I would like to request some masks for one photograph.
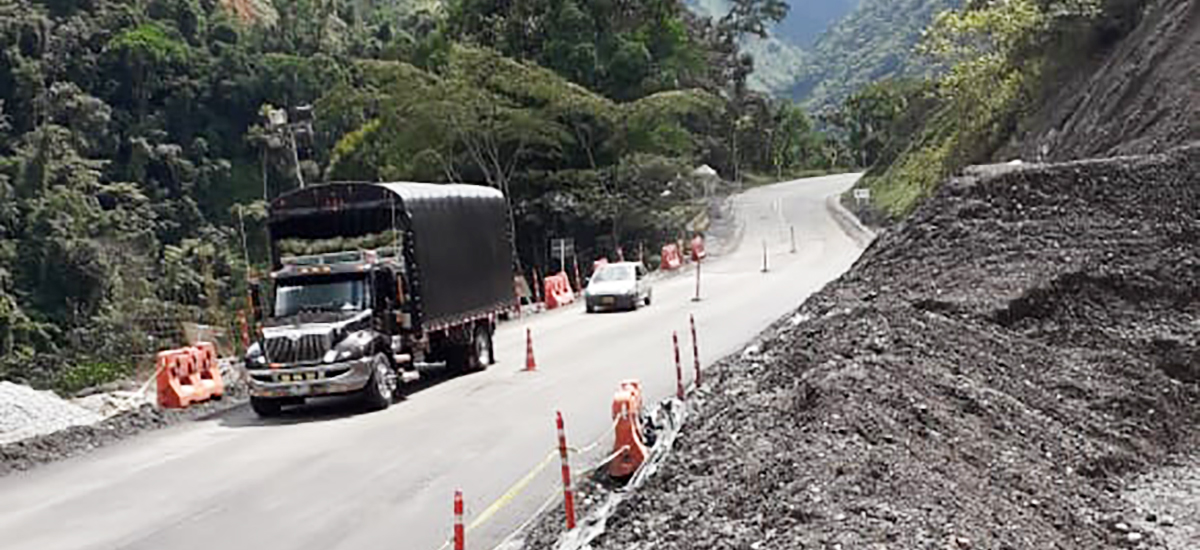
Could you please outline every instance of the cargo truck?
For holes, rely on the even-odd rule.
[[[372,409],[388,408],[399,385],[418,379],[422,368],[441,367],[457,371],[481,370],[494,361],[492,339],[498,317],[516,306],[513,285],[513,260],[504,196],[492,188],[472,185],[411,183],[336,183],[299,189],[279,197],[269,204],[268,217],[272,270],[267,286],[254,286],[255,315],[259,328],[244,357],[252,408],[260,416],[276,416],[284,405],[301,404],[309,397],[355,393]]]

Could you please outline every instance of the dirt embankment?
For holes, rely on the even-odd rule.
[[[61,460],[86,453],[145,432],[221,414],[245,403],[247,398],[245,387],[237,383],[227,383],[223,399],[196,404],[186,409],[160,409],[148,404],[108,417],[96,423],[78,425],[0,445],[0,477],[16,472],[32,469],[40,465]]]
[[[908,220],[880,237],[849,273],[809,300],[799,311],[808,322],[782,321],[764,334],[759,353],[728,360],[716,374],[712,395],[676,444],[676,454],[648,486],[623,505],[596,549],[890,548],[1089,549],[1158,544],[1156,534],[1140,532],[1119,493],[1127,480],[1200,441],[1200,347],[1200,145],[1163,155],[976,172],[947,183]]]
[[[1015,136],[1013,150],[1001,154],[1016,154],[1027,160],[1061,161],[1105,156],[1156,153],[1200,139],[1200,57],[1200,3],[1193,0],[1152,0],[1134,30],[1114,46],[1095,70],[1061,86],[1032,120],[1036,121],[1027,131]],[[1123,3],[1135,8],[1140,2],[1132,0]],[[1131,18],[1139,15],[1135,11],[1124,15]]]

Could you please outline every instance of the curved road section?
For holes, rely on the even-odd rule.
[[[134,438],[90,454],[0,479],[0,546],[8,550],[135,549],[320,550],[349,549],[438,549],[452,530],[452,498],[456,488],[465,492],[467,523],[488,509],[490,518],[467,533],[469,548],[492,548],[560,489],[556,460],[532,476],[521,492],[501,498],[556,447],[554,411],[562,410],[570,443],[576,447],[597,439],[602,443],[589,454],[571,457],[577,471],[596,462],[611,449],[609,407],[619,380],[641,378],[650,400],[673,394],[675,384],[671,332],[679,331],[685,364],[691,363],[687,316],[695,314],[704,366],[734,351],[851,265],[862,250],[832,219],[825,199],[850,187],[857,174],[806,179],[754,189],[736,197],[735,206],[741,230],[740,246],[702,266],[702,301],[693,302],[694,274],[686,273],[656,281],[652,306],[633,312],[588,315],[577,305],[502,325],[495,338],[498,363],[485,372],[424,384],[386,412],[361,413],[341,402],[319,403],[265,423],[243,407],[222,416]],[[532,330],[539,371],[524,372],[526,326]],[[764,242],[770,271],[762,272]],[[795,230],[797,250],[791,253],[791,227]]]

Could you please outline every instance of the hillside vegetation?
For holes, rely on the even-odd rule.
[[[262,227],[266,201],[288,190],[332,180],[467,182],[495,186],[508,195],[520,260],[514,271],[545,263],[549,237],[574,237],[584,257],[676,237],[701,204],[701,191],[686,178],[694,167],[708,163],[730,180],[750,171],[774,173],[831,166],[839,156],[837,145],[814,131],[804,112],[748,89],[752,66],[737,46],[749,36],[761,36],[788,11],[785,3],[769,0],[739,0],[731,13],[716,19],[695,16],[678,0],[620,3],[599,0],[407,1],[368,4],[278,0],[146,0],[20,0],[0,5],[0,376],[70,391],[127,375],[159,349],[179,343],[181,320],[234,329],[249,269],[261,272],[267,258]],[[290,124],[272,123],[283,113]]]
[[[794,98],[811,111],[833,106],[872,82],[890,78],[923,76],[928,67],[914,51],[923,31],[939,13],[958,8],[965,3],[961,0],[863,0],[855,10],[832,26],[806,51],[803,64],[796,69],[794,83],[780,92]]]
[[[747,37],[741,45],[741,49],[752,57],[755,69],[748,81],[751,88],[782,97],[789,97],[789,91],[808,65],[809,48],[832,25],[847,15],[859,4],[859,0],[830,0],[819,2],[792,2],[786,17],[770,29],[770,35],[762,38],[754,36]],[[728,0],[691,0],[687,3],[695,12],[704,17],[719,18],[730,11],[733,3]]]
[[[786,18],[772,29],[767,37],[748,36],[742,45],[743,51],[752,56],[755,70],[748,81],[752,87],[779,97],[793,98],[812,113],[833,110],[848,97],[871,83],[890,78],[921,78],[932,68],[914,49],[924,30],[939,12],[956,9],[964,4],[962,0],[841,0],[836,1],[792,5]],[[718,17],[730,10],[731,2],[724,0],[695,0],[690,4],[696,12],[705,16]]]
[[[1197,101],[1195,4],[1183,1],[1102,0],[1037,2],[1017,0],[942,13],[924,34],[918,49],[928,62],[941,69],[938,76],[922,80],[878,82],[852,97],[839,115],[859,121],[875,148],[869,164],[874,166],[862,183],[873,188],[876,207],[889,219],[901,219],[949,175],[970,164],[1007,161],[1019,154],[1025,161],[1064,160],[1126,152],[1160,152],[1198,137],[1200,126],[1195,116]]]

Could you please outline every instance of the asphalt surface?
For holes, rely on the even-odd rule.
[[[292,412],[280,419],[262,422],[244,407],[214,419],[184,425],[137,437],[85,455],[0,479],[0,546],[7,550],[102,549],[439,549],[451,534],[453,491],[464,490],[468,524],[500,499],[489,519],[468,532],[468,548],[492,548],[560,489],[557,461],[552,462],[511,499],[500,498],[555,448],[554,411],[562,410],[572,446],[601,441],[593,452],[572,458],[580,469],[611,451],[609,405],[618,381],[638,377],[653,400],[675,392],[671,331],[679,331],[685,365],[691,365],[688,316],[695,314],[703,365],[732,353],[777,318],[795,309],[807,296],[846,270],[862,251],[830,217],[825,198],[849,187],[858,175],[838,175],[757,188],[738,197],[736,207],[743,230],[740,247],[703,265],[700,302],[693,302],[695,278],[688,273],[655,282],[652,306],[628,313],[585,314],[579,305],[501,325],[496,338],[497,363],[484,373],[424,381],[386,412],[365,413],[343,400],[331,399]],[[526,326],[533,331],[538,372],[524,372]],[[790,252],[790,227],[795,227],[797,252]],[[764,243],[768,253],[768,272],[762,272]]]

